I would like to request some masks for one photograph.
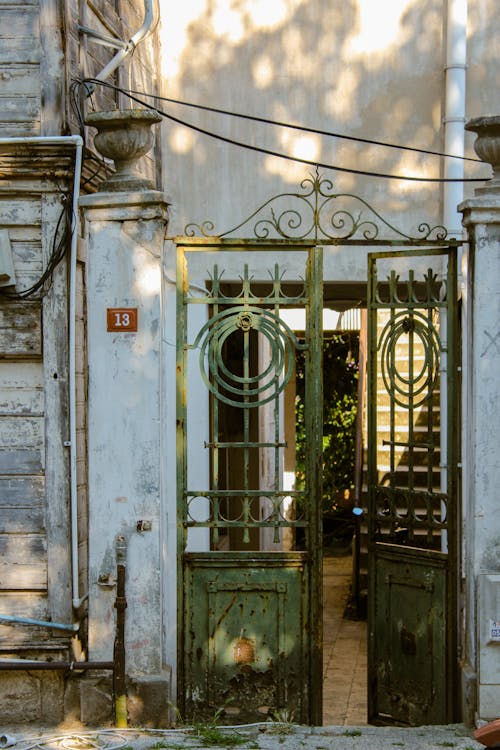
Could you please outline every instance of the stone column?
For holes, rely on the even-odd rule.
[[[500,626],[497,633],[494,623],[500,622],[500,116],[478,118],[467,123],[466,128],[477,133],[475,148],[480,158],[493,165],[494,177],[475,191],[475,196],[459,206],[470,242],[468,296],[470,313],[468,323],[469,361],[462,364],[468,370],[468,391],[465,398],[465,441],[464,452],[468,465],[469,480],[465,492],[465,561],[467,640],[465,657],[477,679],[477,713],[481,719],[497,719],[500,702]]]
[[[159,725],[165,722],[168,713],[169,681],[163,667],[161,580],[161,431],[160,410],[161,388],[161,273],[162,251],[167,220],[167,206],[162,193],[148,188],[135,171],[128,169],[122,184],[116,176],[104,184],[105,191],[81,198],[87,242],[88,432],[89,549],[89,660],[112,660],[115,633],[116,561],[117,538],[126,545],[126,669],[128,681],[128,710],[134,720]]]

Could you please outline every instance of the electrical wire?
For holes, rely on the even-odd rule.
[[[53,236],[51,254],[46,267],[40,278],[29,288],[19,291],[13,291],[8,288],[0,288],[0,295],[8,299],[21,301],[31,298],[38,300],[42,299],[46,295],[50,288],[54,272],[69,250],[71,241],[71,231],[74,218],[72,202],[71,198],[65,194],[62,194],[62,198],[63,206],[56,225]],[[39,296],[35,297],[39,291]]]
[[[119,740],[112,745],[104,744],[97,746],[105,750],[116,750],[124,745],[124,736],[131,735],[147,736],[152,735],[167,736],[171,734],[178,735],[191,735],[198,731],[197,727],[188,725],[182,727],[161,729],[148,727],[104,728],[96,730],[85,730],[75,732],[71,730],[65,733],[52,735],[48,734],[36,737],[21,737],[15,743],[22,745],[22,750],[33,750],[49,744],[61,743],[65,747],[68,741],[74,739],[80,742],[86,742],[93,743],[91,739],[110,736]],[[295,725],[285,722],[268,720],[250,723],[234,725],[221,725],[217,727],[222,731],[231,731],[255,728],[265,728],[272,731],[279,727]]]
[[[339,133],[335,131],[329,131],[267,118],[231,111],[206,105],[197,104],[146,92],[129,89],[125,90],[111,84],[93,79],[88,81],[93,83],[99,82],[116,89],[126,95],[136,95],[200,110],[237,118],[314,134],[361,143],[399,150],[403,150],[418,153],[479,163],[483,163],[479,158],[450,154],[443,152],[408,146],[382,141]],[[84,78],[83,83],[88,82]]]
[[[339,172],[364,176],[405,181],[422,182],[427,183],[484,182],[484,178],[433,178],[405,175],[390,174],[344,167],[323,162],[305,159],[269,149],[251,145],[210,131],[178,118],[159,108],[155,107],[158,114],[169,120],[199,133],[234,146],[240,147],[254,152],[261,153],[290,161],[318,168],[328,169]],[[114,88],[131,100],[145,107],[150,108],[148,103],[124,89],[96,79],[84,79],[79,83],[84,84],[90,82]]]

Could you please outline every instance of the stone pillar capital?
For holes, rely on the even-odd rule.
[[[164,192],[153,190],[132,192],[116,192],[98,193],[82,196],[79,202],[80,207],[84,210],[89,221],[117,221],[159,219],[168,222],[168,204]]]
[[[485,193],[463,201],[458,207],[458,211],[463,214],[462,224],[469,229],[477,224],[489,225],[493,224],[500,225],[500,194],[490,193]]]

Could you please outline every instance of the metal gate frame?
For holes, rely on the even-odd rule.
[[[392,255],[438,254],[456,250],[462,243],[447,237],[447,229],[421,222],[415,235],[404,233],[386,220],[364,200],[355,195],[335,193],[331,180],[323,177],[317,172],[301,182],[301,191],[280,194],[271,198],[238,225],[222,233],[215,233],[212,222],[186,225],[184,237],[173,238],[177,244],[191,247],[209,245],[220,250],[229,249],[231,245],[242,247],[249,245],[270,251],[295,244],[322,246],[365,247],[369,250],[390,249]],[[450,717],[453,713],[450,699],[456,660],[457,591],[459,562],[457,551],[459,524],[450,529],[453,540],[449,549],[452,553],[444,566],[448,592],[447,631],[450,645],[447,658],[447,712]],[[178,390],[178,471],[177,475],[179,510],[185,501],[185,437],[183,433],[184,397],[182,386]],[[321,608],[322,594],[318,575],[313,586],[316,592],[315,617],[315,674],[321,676],[321,671],[317,671],[321,661]],[[184,549],[185,532],[182,520],[179,525],[178,581],[183,581],[182,553]],[[178,300],[184,299],[188,292],[182,261],[178,268]],[[182,636],[184,625],[182,605],[179,609],[179,665],[185,663]],[[321,536],[318,516],[314,533],[318,543],[315,565],[316,572],[321,570]],[[178,371],[183,372],[185,340],[178,342]],[[182,330],[185,324],[184,302],[178,302],[178,330]],[[456,450],[450,446],[448,475],[451,479],[456,473],[451,464],[456,461]],[[308,714],[305,720],[317,724],[321,723],[321,708]],[[240,238],[248,223],[252,223],[251,238]],[[183,692],[184,671],[181,665],[181,697]],[[320,707],[321,683],[317,694]],[[457,377],[455,372],[448,377]]]
[[[178,580],[182,585],[178,615],[178,663],[180,667],[179,694],[182,715],[212,718],[218,709],[217,697],[224,693],[217,643],[220,639],[218,633],[230,617],[236,591],[240,593],[240,601],[251,601],[245,611],[249,619],[258,608],[258,601],[265,599],[267,608],[275,613],[278,629],[274,651],[264,673],[246,664],[245,678],[248,683],[252,671],[254,680],[253,689],[263,681],[262,674],[273,672],[278,704],[271,707],[278,712],[295,708],[295,720],[305,723],[321,723],[322,628],[321,523],[322,381],[316,376],[322,369],[322,250],[313,242],[279,242],[177,238],[177,412]],[[281,331],[277,316],[279,306],[305,306],[307,324],[305,349],[307,378],[306,427],[309,445],[306,487],[301,491],[280,490],[277,485],[271,490],[253,490],[246,484],[238,490],[225,490],[218,487],[194,488],[188,485],[187,383],[188,351],[199,348],[201,375],[211,399],[214,436],[205,444],[216,467],[220,450],[237,449],[244,451],[245,473],[249,468],[249,452],[266,448],[274,451],[276,464],[278,452],[284,447],[276,435],[274,443],[264,444],[250,440],[247,417],[251,408],[268,400],[259,401],[260,389],[250,392],[251,376],[239,378],[245,426],[244,439],[236,443],[219,442],[218,399],[235,406],[239,404],[234,386],[219,386],[220,372],[227,375],[221,355],[221,342],[239,328],[245,338],[245,356],[248,356],[248,338],[251,327],[266,331],[270,340],[273,335],[291,338],[292,331]],[[252,251],[264,253],[278,250],[307,256],[303,293],[295,297],[286,295],[282,288],[282,269],[275,263],[271,294],[258,298],[252,292],[252,280],[245,265],[240,278],[241,292],[232,297],[224,292],[217,263],[211,275],[212,289],[205,295],[191,295],[186,257],[190,253],[246,254]],[[304,528],[307,552],[186,552],[188,528],[206,528],[216,537],[221,529],[241,529],[249,542],[249,529]],[[191,305],[204,305],[212,309],[212,315],[192,342],[188,341],[188,310]],[[279,508],[281,500],[287,495],[303,502],[304,516],[298,520],[284,519]],[[255,520],[250,510],[251,502],[267,496],[275,508],[269,520]],[[242,498],[242,520],[227,520],[219,510],[223,498],[238,500]],[[190,514],[190,500],[205,497],[210,505],[209,518],[197,521]],[[286,653],[292,649],[285,641],[295,643],[298,652],[292,668],[288,668]],[[207,638],[206,644],[195,632],[195,616]],[[243,693],[251,688],[240,672],[237,676]],[[248,638],[240,638],[239,649],[250,648]],[[205,357],[211,374],[205,371]],[[285,617],[286,603],[291,614]],[[230,668],[226,663],[225,673],[230,675]],[[276,403],[280,392],[276,387]]]
[[[444,724],[456,720],[453,690],[457,675],[458,537],[460,510],[457,475],[457,459],[459,443],[457,389],[458,370],[457,361],[457,246],[450,246],[406,251],[370,253],[368,259],[368,429],[369,661],[369,722],[374,723]],[[387,260],[444,259],[447,271],[441,281],[430,267],[420,282],[410,269],[407,280],[399,277],[394,269],[384,281],[386,292],[382,293],[376,263]],[[378,401],[384,389],[390,405],[389,438],[379,441]],[[437,394],[446,405],[446,423],[440,410],[439,434],[445,430],[446,444],[434,440],[434,400]],[[389,454],[389,469],[383,477],[379,477],[378,452],[384,445]],[[396,351],[408,345],[408,371],[399,372]],[[417,424],[420,407],[426,410],[423,426],[425,440],[418,437]],[[424,648],[429,648],[425,666],[417,673]],[[445,476],[438,488],[433,472],[438,468]],[[426,467],[425,485],[419,486],[418,471]],[[389,317],[380,332],[378,324],[381,312]],[[393,609],[398,599],[397,623]]]

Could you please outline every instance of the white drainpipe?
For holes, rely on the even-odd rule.
[[[155,16],[154,0],[144,0],[144,10],[145,14],[143,23],[140,28],[123,47],[95,77],[97,79],[103,81],[107,79],[121,64],[125,59],[133,53],[137,45],[146,38],[154,30]],[[95,88],[91,85],[86,86],[88,96],[92,93]],[[94,33],[84,27],[79,27],[81,31],[94,35]]]
[[[467,0],[448,0],[447,9],[445,83],[444,144],[444,153],[464,157],[464,134],[466,94],[467,28]],[[463,182],[444,183],[444,199],[443,222],[453,235],[462,237],[461,216],[457,211],[457,206],[463,199]],[[464,179],[464,163],[462,159],[444,159],[444,178]]]
[[[448,0],[446,13],[445,111],[443,123],[444,127],[444,153],[464,157],[466,93],[467,33],[467,0]],[[463,199],[463,182],[444,183],[443,194],[443,224],[449,231],[450,235],[458,238],[462,238],[461,216],[456,209]],[[444,157],[444,177],[461,180],[464,176],[464,163],[462,159]],[[441,430],[441,490],[446,493],[448,474],[447,437],[446,430]],[[448,408],[446,382],[441,382],[440,394],[441,425],[446,425]],[[447,364],[445,353],[441,363],[441,373],[444,377]],[[447,538],[444,534],[442,540],[443,551],[447,551]],[[458,258],[458,271],[460,275],[461,262]]]
[[[83,149],[83,139],[78,135],[70,136],[53,136],[0,138],[0,145],[55,145],[72,144],[75,148],[75,166],[73,186],[73,223],[71,229],[70,269],[69,312],[69,438],[68,445],[70,452],[70,482],[71,528],[72,578],[72,604],[74,609],[78,609],[89,594],[80,597],[79,592],[78,523],[76,455],[76,364],[75,360],[76,344],[76,284],[77,246],[79,222],[78,203],[79,199]]]

